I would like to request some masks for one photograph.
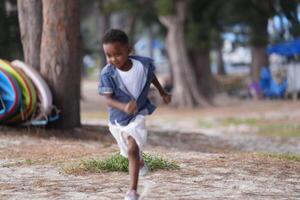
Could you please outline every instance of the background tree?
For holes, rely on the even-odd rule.
[[[109,30],[110,26],[110,19],[111,13],[110,11],[105,9],[106,5],[106,0],[99,0],[99,8],[101,16],[101,25],[102,25],[100,29],[99,38],[100,54],[101,62],[100,66],[102,67],[105,66],[106,62],[106,59],[105,54],[101,45],[101,42],[102,38],[107,30]]]
[[[99,33],[100,42],[102,37],[107,30],[111,28],[116,28],[124,30],[128,34],[131,44],[134,44],[135,40],[136,33],[140,32],[142,28],[143,32],[147,32],[149,36],[150,41],[153,35],[151,28],[153,24],[159,24],[157,17],[153,11],[154,7],[152,1],[148,0],[127,0],[129,1],[117,0],[112,1],[108,0],[98,0],[98,5],[100,9],[101,19],[101,29]],[[101,48],[100,49],[101,57],[103,62],[100,66],[104,66],[105,62],[105,58]]]
[[[102,38],[107,31],[111,28],[126,30],[127,33],[130,37],[129,36],[130,40],[132,35],[133,36],[135,24],[135,17],[132,17],[133,13],[126,15],[130,12],[126,12],[126,9],[130,8],[129,4],[130,5],[132,4],[132,0],[128,1],[114,0],[115,1],[105,0],[98,0],[98,5],[101,17],[101,26],[99,34],[99,42],[101,62],[100,66],[103,67],[106,63],[106,59],[101,43]]]
[[[228,2],[229,7],[227,15],[229,15],[232,20],[233,24],[244,23],[249,27],[249,43],[251,50],[252,59],[251,60],[251,76],[253,81],[258,81],[260,69],[263,67],[268,67],[269,63],[267,54],[265,50],[269,40],[269,37],[267,29],[268,23],[269,18],[275,15],[276,13],[274,1],[270,0],[261,1],[257,0],[244,1],[236,0],[231,0],[230,3]]]
[[[156,16],[152,9],[154,9],[152,1],[148,0],[130,0],[126,1],[118,0],[111,1],[107,0],[99,0],[100,4],[100,12],[105,16],[110,17],[109,21],[110,21],[109,27],[107,26],[104,28],[114,28],[123,29],[128,35],[130,39],[135,38],[135,35],[137,22],[142,23],[148,26],[158,21]],[[116,18],[116,20],[112,19]]]
[[[160,22],[166,27],[167,31],[166,42],[169,59],[172,67],[174,88],[173,89],[173,104],[179,107],[193,107],[199,105],[208,105],[208,103],[200,91],[197,81],[197,77],[189,59],[186,44],[184,33],[184,24],[186,19],[187,5],[187,0],[178,0],[174,1],[166,0],[156,0],[156,6],[158,10]]]
[[[7,58],[8,56],[8,51],[4,48],[7,48],[8,37],[8,33],[6,28],[7,26],[7,19],[5,5],[5,1],[0,1],[0,34],[0,53],[1,57]]]
[[[278,0],[275,5],[277,9],[276,10],[281,18],[283,16],[287,18],[290,24],[290,26],[288,26],[289,32],[291,36],[291,38],[299,37],[300,33],[300,20],[298,16],[299,8],[299,0],[288,0],[290,1]]]
[[[18,58],[21,59],[23,55],[22,52],[22,48],[20,38],[19,26],[18,21],[17,4],[17,0],[1,0],[0,3],[0,54],[0,58],[9,60]]]
[[[189,2],[188,13],[185,32],[187,44],[188,44],[189,55],[195,74],[197,78],[197,84],[201,92],[206,98],[210,98],[216,93],[217,89],[217,83],[212,75],[211,70],[210,53],[213,48],[217,50],[218,54],[217,60],[221,72],[224,74],[225,72],[222,59],[222,40],[221,35],[223,30],[222,17],[222,2],[218,0],[212,1],[204,1],[190,0]]]
[[[223,45],[223,41],[224,43],[222,36],[222,32],[216,29],[215,32],[213,29],[212,32],[212,37],[213,39],[211,41],[211,49],[215,50],[216,54],[216,58],[217,72],[218,75],[226,75],[226,72],[223,57],[223,51],[222,53]]]
[[[72,128],[80,125],[80,82],[79,49],[79,37],[80,33],[79,12],[79,0],[43,0],[43,27],[41,47],[41,73],[49,85],[53,93],[55,106],[56,105],[61,111],[60,119],[52,124],[53,127],[64,128]]]

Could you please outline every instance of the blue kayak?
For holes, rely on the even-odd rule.
[[[4,113],[5,113],[6,107],[3,100],[1,96],[0,97],[0,115]]]
[[[13,77],[7,73],[7,72],[0,68],[0,123],[2,123],[7,120],[14,116],[14,115],[20,111],[21,104],[22,102],[21,91],[17,82],[14,77]]]

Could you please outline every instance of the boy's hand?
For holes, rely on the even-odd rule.
[[[133,113],[137,112],[137,106],[135,101],[133,100],[131,100],[131,101],[126,104],[125,103],[124,112],[125,112],[129,114],[133,114]]]
[[[165,104],[169,104],[171,102],[172,98],[173,97],[169,94],[165,92],[161,94],[161,98],[162,97]]]

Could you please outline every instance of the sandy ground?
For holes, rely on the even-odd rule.
[[[0,136],[1,151],[0,156],[1,161],[0,176],[0,199],[121,199],[127,189],[128,175],[120,172],[95,174],[91,173],[77,174],[68,174],[63,170],[66,165],[78,162],[83,159],[94,158],[103,158],[117,151],[117,147],[110,138],[104,135],[101,141],[51,137],[47,138],[31,135],[15,135],[6,130],[6,134]],[[154,171],[140,181],[140,192],[146,187],[148,191],[144,199],[296,199],[300,198],[300,167],[299,162],[281,160],[257,154],[247,153],[206,153],[191,151],[179,151],[163,147],[149,145],[145,152],[161,155],[166,158],[178,162],[180,170],[170,171]]]
[[[140,181],[140,192],[146,191],[144,199],[167,199],[178,200],[192,199],[196,200],[205,199],[300,199],[300,162],[274,158],[257,152],[263,151],[276,152],[291,152],[299,154],[299,137],[288,138],[282,137],[269,137],[256,135],[254,130],[248,127],[225,127],[215,126],[211,127],[199,126],[199,120],[207,120],[214,125],[219,119],[231,117],[248,117],[262,119],[271,119],[275,122],[283,121],[296,124],[300,122],[299,102],[250,102],[228,101],[224,97],[223,104],[210,108],[191,110],[178,110],[167,107],[160,107],[155,114],[148,119],[149,135],[149,144],[146,149],[147,153],[160,155],[179,164],[180,169],[169,171],[161,170],[152,172]],[[47,131],[43,129],[30,128],[26,129],[15,129],[0,127],[0,199],[8,200],[23,199],[98,199],[102,200],[121,199],[126,191],[129,179],[128,174],[120,172],[106,173],[66,173],[64,169],[68,166],[90,158],[104,158],[118,151],[117,146],[103,125],[107,122],[104,103],[102,98],[94,95],[97,88],[94,82],[84,82],[84,99],[82,103],[83,121],[87,125],[69,132]]]

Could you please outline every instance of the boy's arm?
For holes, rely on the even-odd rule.
[[[153,85],[157,88],[161,96],[166,95],[167,95],[167,94],[163,88],[162,87],[155,74],[154,77],[152,81]]]
[[[106,100],[107,105],[114,108],[118,109],[129,114],[135,113],[137,111],[137,107],[135,101],[133,101],[133,100],[127,103],[123,103],[113,99],[112,96],[112,94],[105,94]]]
[[[168,104],[170,103],[172,98],[171,99],[171,95],[166,92],[162,87],[155,74],[154,77],[152,81],[153,85],[157,88],[160,94],[163,99],[164,103]]]

